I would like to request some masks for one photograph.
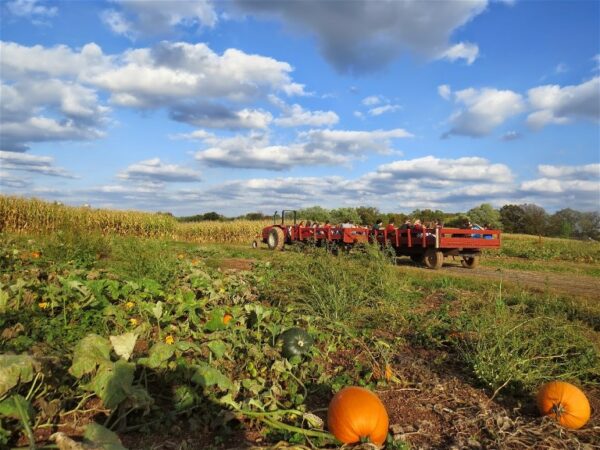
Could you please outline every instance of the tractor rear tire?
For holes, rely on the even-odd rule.
[[[480,256],[478,255],[477,255],[469,257],[470,256],[463,256],[461,263],[462,267],[470,269],[474,269],[478,266],[480,261]]]
[[[268,238],[267,240],[268,246],[270,250],[283,250],[285,242],[285,237],[284,233],[282,229],[277,227],[273,227],[269,232]]]
[[[441,268],[443,264],[444,260],[444,255],[442,251],[437,251],[433,249],[428,249],[425,253],[423,259],[424,264],[427,268],[436,270]]]

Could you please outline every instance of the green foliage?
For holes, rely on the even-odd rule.
[[[542,383],[553,379],[574,380],[592,380],[600,377],[600,354],[576,326],[558,318],[545,316],[524,317],[517,309],[509,307],[499,299],[492,307],[473,316],[472,321],[467,330],[473,333],[472,339],[468,340],[459,347],[463,360],[471,367],[477,378],[494,390],[502,388],[517,390],[533,391]]]
[[[498,210],[494,209],[491,204],[485,203],[479,206],[468,211],[467,214],[473,224],[477,224],[483,227],[487,225],[488,228],[496,229],[501,228],[500,214]]]

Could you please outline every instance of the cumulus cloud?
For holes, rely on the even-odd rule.
[[[232,110],[221,104],[202,102],[187,102],[172,106],[169,113],[170,118],[176,121],[182,122],[201,127],[227,129],[235,130],[240,129],[266,129],[272,120],[272,115],[267,111],[250,109],[246,108],[236,111]]]
[[[305,110],[301,105],[297,104],[289,105],[274,95],[270,95],[270,101],[282,110],[282,115],[275,119],[274,123],[279,126],[287,127],[311,126],[316,127],[329,126],[337,124],[339,120],[339,116],[334,111],[323,111],[319,110],[315,111]]]
[[[462,135],[474,137],[481,137],[489,134],[498,126],[504,123],[507,119],[524,111],[525,104],[521,95],[509,90],[499,90],[491,88],[476,89],[470,88],[454,92],[454,101],[463,107],[451,115],[449,121],[452,127],[445,135]],[[444,95],[447,90],[443,89]]]
[[[479,47],[475,44],[469,43],[465,43],[461,42],[450,47],[441,54],[441,58],[448,60],[452,62],[462,59],[465,60],[468,65],[470,65],[477,59],[479,52]]]
[[[528,101],[533,111],[527,118],[528,125],[535,130],[550,124],[564,124],[578,118],[596,121],[600,121],[600,77],[596,77],[580,84],[562,87],[555,85],[539,86],[528,91]]]
[[[196,158],[209,166],[275,170],[286,170],[296,166],[341,165],[347,165],[354,159],[362,156],[369,152],[389,153],[392,148],[392,139],[411,137],[413,135],[402,129],[366,131],[326,130],[313,129],[298,134],[298,140],[289,144],[273,144],[267,134],[253,133],[246,136],[237,136],[226,138],[209,137],[203,140],[207,148],[196,153]]]
[[[2,95],[2,144],[4,149],[25,151],[32,142],[67,140],[87,140],[104,136],[102,129],[109,109],[101,104],[98,92],[106,91],[113,105],[144,110],[166,108],[171,119],[202,127],[221,129],[266,129],[273,119],[270,112],[250,106],[278,93],[286,95],[304,95],[303,86],[294,82],[290,75],[293,69],[289,64],[267,57],[245,53],[235,49],[228,49],[222,54],[217,54],[204,44],[162,42],[153,47],[128,50],[121,54],[107,56],[97,44],[88,44],[78,50],[63,46],[47,48],[38,45],[30,47],[2,41],[0,65],[3,74]],[[320,126],[335,124],[339,119],[332,111],[305,111],[298,105],[294,105],[280,119],[283,126],[309,125]]]
[[[0,151],[0,165],[3,170],[19,171],[23,171],[40,175],[45,175],[66,178],[77,178],[64,169],[54,165],[54,161],[53,157],[32,155],[14,152],[4,151]],[[15,178],[13,174],[12,178]]]
[[[66,82],[56,79],[39,80],[35,79],[17,82],[10,85],[0,83],[0,95],[3,100],[0,106],[0,114],[3,119],[0,125],[0,146],[6,150],[25,151],[30,143],[46,141],[79,140],[88,140],[101,138],[104,134],[101,128],[109,109],[100,105],[95,91],[76,83]]]
[[[114,67],[92,77],[90,81],[97,86],[111,92],[111,101],[117,105],[139,108],[156,108],[191,98],[210,100],[223,99],[236,102],[256,100],[273,92],[282,92],[289,95],[304,95],[303,86],[293,82],[290,77],[292,67],[287,63],[268,57],[248,54],[236,49],[228,49],[220,56],[203,43],[198,44],[163,42],[152,48],[142,48],[128,51],[120,57]]]
[[[571,180],[600,180],[600,163],[593,163],[591,164],[576,166],[541,165],[538,166],[538,171],[542,177],[549,178],[561,178]],[[597,188],[600,189],[600,184]]]
[[[200,173],[196,170],[173,164],[164,164],[158,157],[153,159],[145,160],[131,165],[122,172],[118,174],[118,178],[127,180],[162,183],[165,182],[195,182],[201,180]]]
[[[121,9],[106,9],[101,15],[103,22],[115,33],[133,39],[141,35],[154,35],[168,33],[178,26],[191,27],[202,26],[213,27],[217,22],[218,18],[211,1],[207,0],[154,0],[150,1],[128,0],[112,0],[112,3]]]
[[[465,24],[486,9],[487,0],[468,0],[457,2],[439,2],[433,9],[429,3],[406,0],[400,1],[373,2],[368,0],[357,0],[349,2],[286,2],[270,0],[238,0],[236,4],[243,11],[254,14],[279,17],[301,32],[310,31],[315,35],[321,51],[327,60],[339,71],[370,72],[382,68],[403,52],[411,51],[431,59],[442,58],[453,60],[463,58],[472,63],[477,55],[477,46],[469,43],[452,45],[448,42],[454,30]]]

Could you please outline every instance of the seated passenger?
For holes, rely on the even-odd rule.
[[[394,224],[394,219],[390,220],[386,228],[385,229],[389,235],[390,232],[391,233],[395,233],[396,228]]]
[[[406,219],[404,223],[403,224],[400,229],[403,230],[408,230],[412,228],[412,224],[410,219]]]
[[[331,225],[329,220],[326,220],[323,226],[325,228],[331,228]]]
[[[373,231],[377,231],[383,228],[383,223],[382,219],[377,219],[375,223],[372,228]]]
[[[353,228],[354,226],[349,219],[345,219],[341,226],[343,228]]]

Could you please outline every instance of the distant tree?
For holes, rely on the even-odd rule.
[[[558,211],[549,217],[548,222],[548,235],[568,238],[573,237],[577,235],[580,221],[581,213],[570,208],[566,208]]]
[[[347,220],[355,224],[360,224],[361,220],[356,208],[339,208],[331,210],[331,221],[334,223],[341,223]]]
[[[548,228],[548,216],[544,208],[534,204],[524,204],[520,206],[524,213],[523,222],[524,220],[524,229],[520,232],[524,232],[528,234],[542,235],[546,235]]]
[[[380,217],[385,220],[385,224],[389,224],[392,220],[396,226],[399,226],[405,222],[408,217],[409,219],[409,215],[402,213],[389,213],[385,215],[383,216],[385,217]]]
[[[585,212],[580,214],[578,225],[578,235],[583,238],[590,238],[596,240],[600,240],[600,212]]]
[[[360,218],[360,223],[366,225],[371,225],[375,223],[378,218],[380,218],[381,214],[378,208],[362,206],[355,209]]]
[[[223,220],[226,218],[225,217],[215,212],[206,212],[208,213],[204,213],[201,217],[203,218],[200,220],[209,221],[218,221]]]
[[[502,225],[503,230],[508,233],[521,233],[525,232],[525,213],[522,207],[518,205],[513,204],[509,204],[503,206],[499,211],[500,217],[500,221]]]
[[[272,216],[267,216],[264,214],[260,212],[251,212],[243,216],[244,219],[249,220],[257,220],[255,221],[262,220],[266,220],[272,218]]]
[[[473,208],[467,212],[467,216],[468,216],[472,223],[482,226],[489,224],[491,228],[496,229],[501,227],[501,217],[499,211],[493,208],[491,204],[485,203],[477,207]]]
[[[323,207],[317,206],[312,207],[304,208],[298,211],[298,217],[304,220],[316,221],[321,223],[331,219],[331,212]]]
[[[439,220],[443,222],[446,215],[443,211],[439,210],[423,209],[425,210],[416,209],[409,215],[414,219],[419,219],[423,223],[435,222],[435,221]]]

